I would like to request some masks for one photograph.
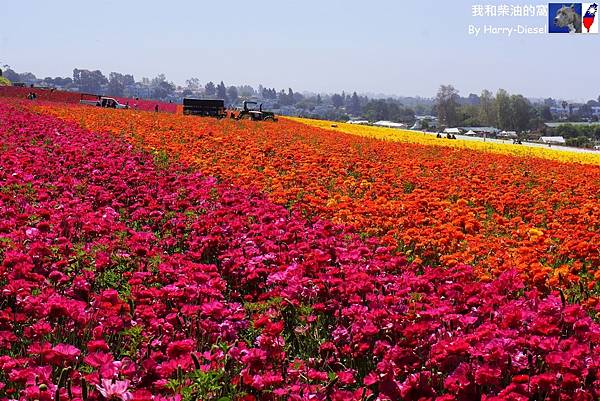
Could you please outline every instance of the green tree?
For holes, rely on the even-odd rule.
[[[481,126],[482,124],[480,118],[480,109],[477,105],[471,104],[466,104],[459,107],[458,112],[458,118],[457,125],[462,126]]]
[[[187,89],[193,92],[195,91],[199,91],[200,89],[200,80],[197,78],[196,78],[193,77],[186,80],[186,89]]]
[[[551,111],[549,106],[544,106],[541,111],[541,117],[545,122],[552,121],[553,119]]]
[[[532,107],[530,103],[524,96],[520,95],[513,95],[510,97],[511,109],[511,122],[512,120],[511,128],[520,132],[525,131],[530,128],[530,123],[534,115]]]
[[[499,89],[496,95],[496,108],[498,128],[505,130],[513,129],[512,119],[511,102],[510,97],[506,90],[502,89]]]
[[[174,93],[176,88],[172,82],[168,82],[164,74],[160,74],[152,80],[151,86],[153,87],[152,94],[153,97],[159,99],[164,99],[168,97]]]
[[[342,96],[338,94],[334,94],[331,98],[332,103],[335,108],[340,108],[344,103]]]
[[[243,85],[239,87],[238,88],[238,95],[241,97],[248,98],[254,96],[256,92],[255,91],[253,87],[249,85]]]
[[[451,85],[441,85],[438,91],[435,102],[438,118],[441,123],[447,126],[456,126],[458,118],[458,91]]]
[[[20,77],[20,75],[13,70],[9,68],[4,71],[3,76],[13,83],[20,82],[21,82]]]
[[[205,94],[209,96],[214,96],[216,93],[216,89],[215,84],[211,81],[205,85]]]
[[[222,80],[216,88],[216,94],[219,99],[222,99],[226,102],[224,103],[228,103],[227,92],[225,84],[224,84]]]
[[[237,87],[233,86],[230,86],[227,90],[227,96],[230,103],[230,104],[234,104],[238,99],[238,92]]]
[[[110,72],[108,82],[108,87],[107,89],[109,94],[113,96],[123,96],[125,87],[132,84],[136,82],[135,81],[132,75],[127,74],[123,74],[115,72]]]
[[[108,85],[108,79],[103,75],[101,71],[97,70],[92,71],[85,69],[73,69],[73,83],[78,87],[79,91],[97,94],[101,92],[104,85]]]
[[[480,101],[479,107],[480,107],[479,119],[482,125],[489,126],[495,126],[497,122],[496,114],[495,109],[495,102],[492,93],[488,90],[484,89],[479,97]]]
[[[355,115],[359,115],[361,112],[361,107],[360,100],[356,92],[353,92],[351,99],[350,97],[349,107],[348,111],[352,114]]]

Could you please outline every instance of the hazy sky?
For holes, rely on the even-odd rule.
[[[202,0],[141,1],[135,0],[23,0],[3,2],[0,26],[0,64],[9,64],[19,72],[30,71],[39,76],[70,76],[74,67],[131,73],[138,79],[165,73],[169,79],[182,85],[188,77],[198,77],[201,82],[224,80],[226,84],[261,84],[270,87],[329,92],[345,90],[387,94],[433,96],[440,84],[452,83],[462,95],[500,88],[534,97],[559,97],[577,100],[595,98],[599,96],[600,35],[545,34],[541,35],[468,35],[468,25],[515,26],[519,24],[544,28],[546,17],[473,17],[472,5],[530,5],[547,4],[539,1],[393,0],[244,0],[214,1]]]

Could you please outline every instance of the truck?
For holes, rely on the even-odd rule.
[[[124,105],[120,103],[115,99],[109,97],[97,96],[97,99],[93,100],[85,100],[84,98],[85,94],[82,94],[81,97],[80,104],[84,104],[87,105],[107,108],[124,109],[128,109],[129,107],[128,105]]]
[[[223,118],[227,116],[224,99],[207,99],[187,98],[183,98],[183,115],[207,116],[219,118]]]

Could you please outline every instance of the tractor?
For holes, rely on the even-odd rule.
[[[277,121],[274,113],[272,112],[262,110],[262,102],[259,106],[258,109],[249,107],[249,105],[257,106],[257,102],[251,101],[244,101],[243,106],[243,110],[238,114],[237,118],[238,120],[245,119],[249,119],[253,121]]]

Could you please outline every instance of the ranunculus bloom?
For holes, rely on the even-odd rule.
[[[102,379],[100,385],[96,385],[97,390],[101,393],[105,400],[114,400],[129,401],[133,399],[132,393],[128,391],[130,380],[118,380],[114,381],[107,379]]]

